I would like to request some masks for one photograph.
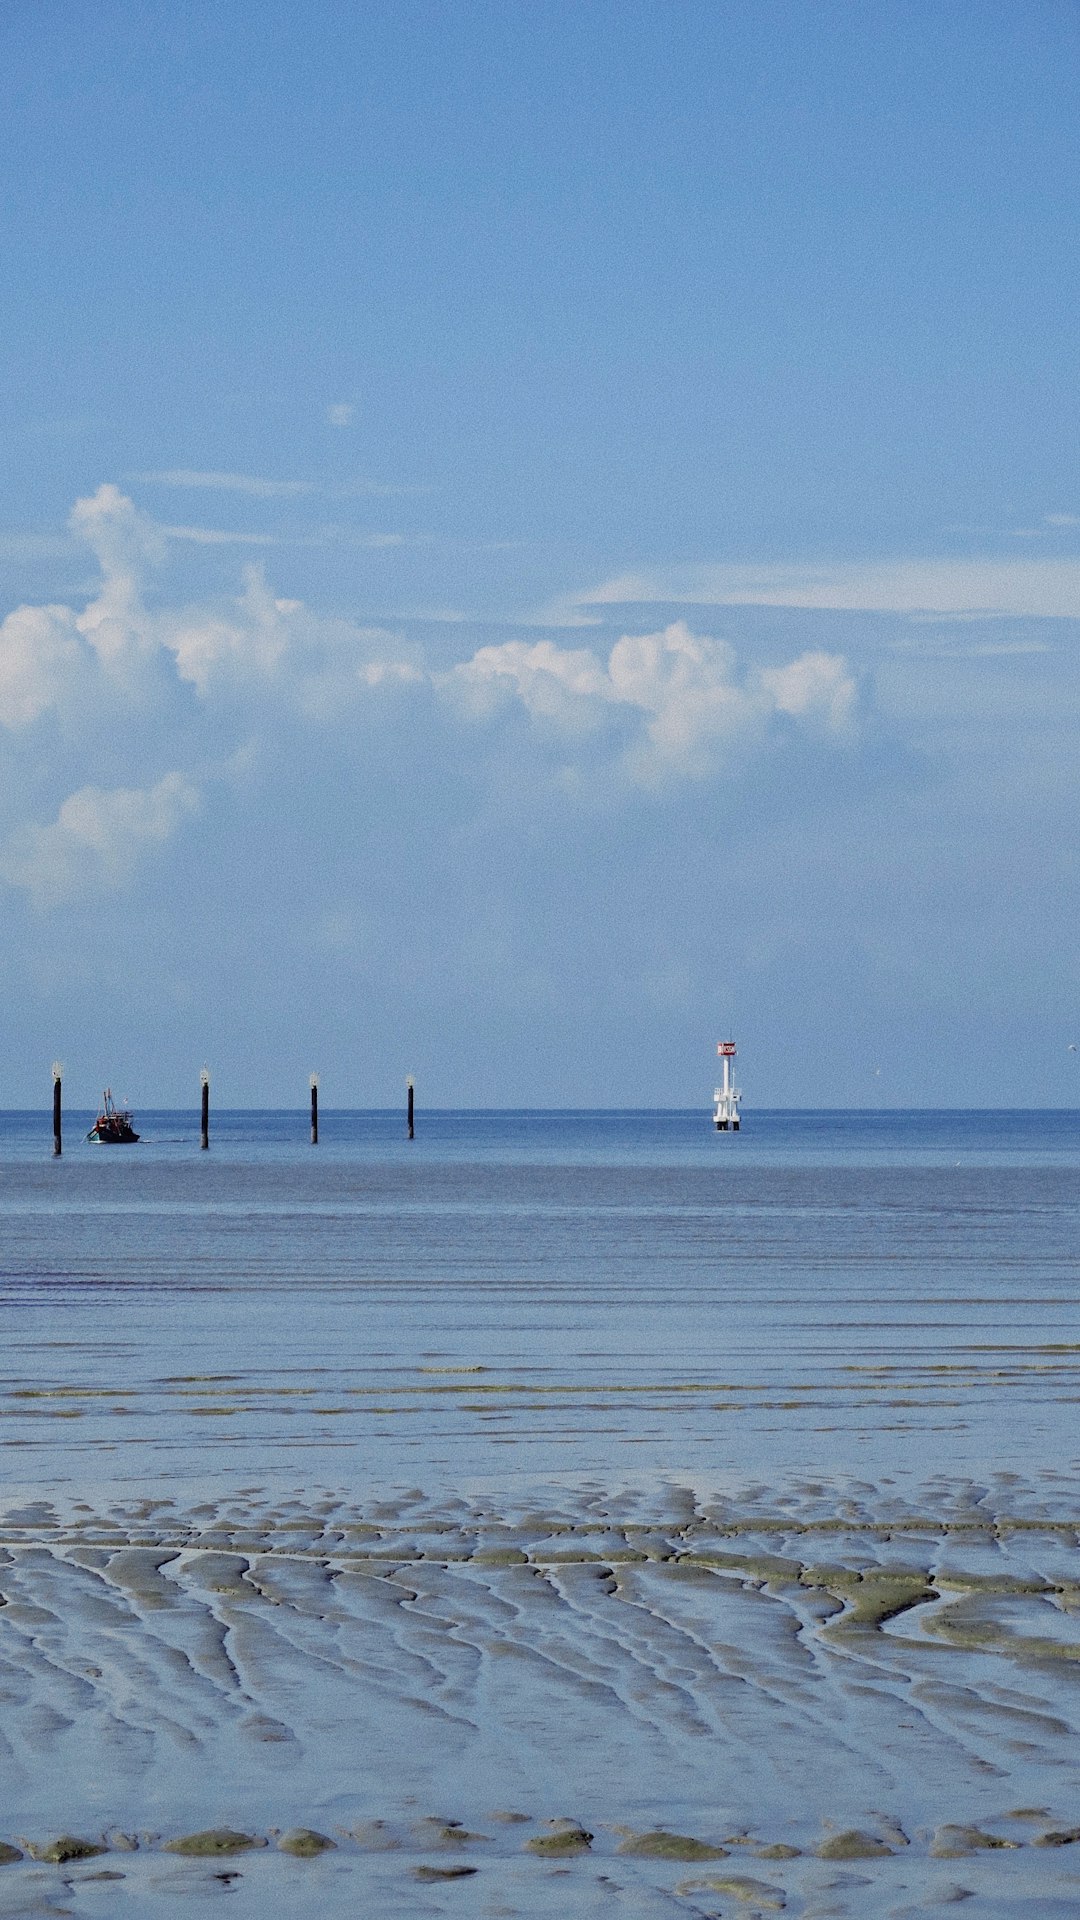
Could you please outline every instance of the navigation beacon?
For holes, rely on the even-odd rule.
[[[717,1130],[740,1130],[739,1104],[742,1092],[734,1086],[732,1062],[738,1051],[733,1041],[718,1042],[717,1052],[722,1061],[722,1085],[715,1090],[714,1098],[716,1103],[714,1116],[714,1123]]]

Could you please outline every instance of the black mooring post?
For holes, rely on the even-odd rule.
[[[407,1136],[410,1141],[414,1139],[414,1079],[410,1075],[407,1079]]]
[[[202,1150],[208,1150],[209,1144],[209,1071],[204,1068],[201,1072],[200,1078],[201,1086],[201,1131],[200,1146]]]
[[[311,1112],[310,1129],[310,1140],[312,1145],[318,1145],[318,1075],[313,1073],[310,1077]]]
[[[54,1063],[53,1071],[53,1157],[60,1157],[62,1153],[62,1077],[59,1063]]]

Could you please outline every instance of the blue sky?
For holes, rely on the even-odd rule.
[[[749,1104],[1080,1104],[1076,837],[1080,510],[1077,362],[1078,16],[1074,5],[550,4],[55,4],[5,11],[0,432],[0,887],[3,899],[1,1105],[35,1102],[59,1053],[75,1099],[112,1080],[143,1105],[192,1099],[204,1058],[224,1104],[299,1104],[316,1065],[327,1105],[395,1102],[408,1070],[432,1104],[691,1104],[709,1100],[715,1039],[733,1031]]]

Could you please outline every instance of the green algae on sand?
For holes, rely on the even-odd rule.
[[[694,1837],[675,1833],[661,1828],[638,1833],[628,1832],[617,1850],[622,1855],[689,1862],[729,1858],[728,1849],[706,1843]]]
[[[298,1858],[313,1858],[328,1850],[334,1849],[337,1845],[332,1839],[316,1830],[304,1828],[298,1828],[287,1831],[277,1839],[277,1849]]]
[[[934,1835],[929,1851],[932,1858],[959,1858],[979,1851],[1017,1848],[1021,1843],[1015,1840],[992,1834],[975,1826],[947,1824],[940,1827]]]
[[[30,1845],[29,1852],[35,1860],[52,1864],[64,1864],[97,1857],[106,1853],[107,1849],[103,1844],[68,1835],[63,1835],[48,1843]]]
[[[914,1606],[937,1597],[927,1573],[920,1569],[896,1567],[874,1568],[856,1571],[836,1565],[804,1567],[800,1579],[802,1585],[825,1590],[843,1604],[843,1611],[829,1621],[825,1630],[832,1634],[877,1627]]]
[[[676,1894],[683,1896],[699,1892],[726,1894],[736,1901],[770,1911],[781,1911],[786,1905],[786,1895],[782,1889],[748,1876],[718,1874],[680,1882],[675,1889]]]
[[[817,1848],[818,1858],[830,1861],[849,1861],[889,1856],[893,1855],[894,1849],[880,1836],[859,1829],[851,1829],[832,1834]]]
[[[446,1882],[473,1876],[479,1871],[474,1865],[461,1863],[456,1863],[443,1866],[420,1864],[412,1869],[413,1877],[424,1883]]]
[[[166,1851],[188,1857],[216,1858],[264,1847],[268,1844],[262,1837],[226,1828],[218,1828],[202,1831],[167,1842],[165,1846]]]
[[[568,1822],[547,1833],[534,1836],[525,1842],[525,1850],[544,1857],[568,1857],[591,1850],[593,1835],[582,1827]]]
[[[490,1841],[490,1836],[468,1830],[457,1820],[440,1820],[431,1818],[420,1821],[414,1828],[415,1839],[425,1848],[452,1849]]]

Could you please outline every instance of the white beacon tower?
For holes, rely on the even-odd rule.
[[[722,1085],[715,1090],[715,1103],[714,1123],[717,1130],[740,1130],[739,1102],[742,1094],[734,1085],[732,1063],[737,1051],[733,1041],[718,1042],[717,1052],[722,1061]]]

